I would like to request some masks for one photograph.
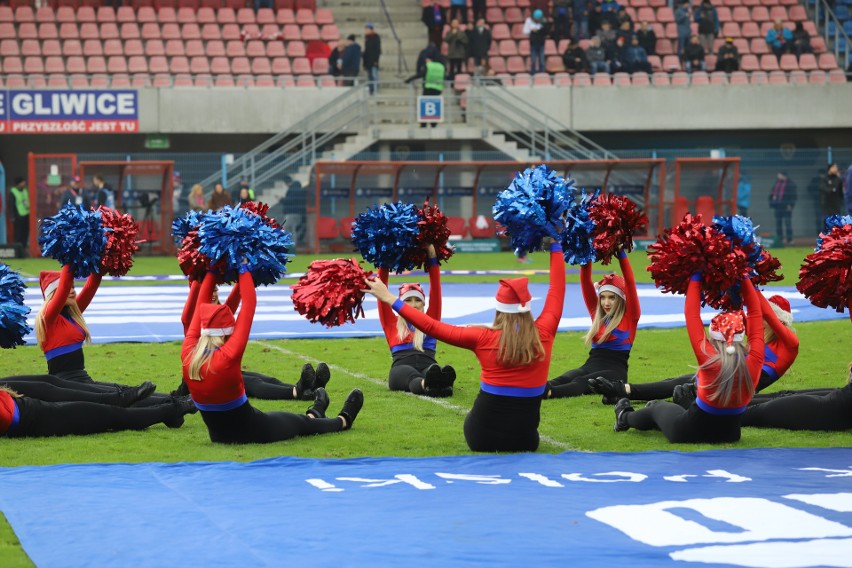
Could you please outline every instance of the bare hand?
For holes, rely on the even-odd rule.
[[[370,294],[377,298],[378,300],[388,304],[392,304],[396,298],[388,289],[386,285],[380,279],[365,279],[365,284],[366,288],[361,291]]]
[[[435,248],[433,244],[428,244],[427,249],[428,258],[437,258],[437,256]]]

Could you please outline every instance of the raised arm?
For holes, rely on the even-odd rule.
[[[237,309],[240,305],[241,299],[240,287],[239,282],[234,284],[228,297],[224,303],[231,309],[232,313],[236,313]]]
[[[392,307],[404,318],[427,335],[454,346],[469,349],[473,349],[487,329],[483,327],[464,327],[451,325],[438,321],[397,299],[393,301]]]
[[[757,295],[759,299],[763,318],[778,339],[786,349],[798,351],[799,343],[798,337],[786,326],[780,320],[775,313],[770,304],[763,294],[759,293]]]
[[[749,350],[747,357],[747,365],[755,387],[757,387],[765,355],[761,303],[759,298],[760,294],[755,289],[750,279],[742,280],[742,289],[744,304],[747,312],[746,317],[746,333],[748,338]]]
[[[550,330],[555,334],[563,312],[565,297],[565,263],[562,251],[561,244],[557,242],[551,242],[550,247],[550,262],[549,285],[548,291],[543,309],[536,322],[542,324],[544,328]]]
[[[256,308],[256,291],[253,278],[251,272],[244,268],[239,276],[239,282],[242,298],[242,307],[236,321],[233,334],[220,349],[226,357],[232,358],[241,358],[249,339],[249,336]]]
[[[208,272],[201,283],[191,321],[189,328],[186,333],[185,341],[188,340],[197,341],[200,336],[200,311],[199,309],[201,305],[211,303],[212,292],[215,285],[215,273]]]
[[[43,306],[40,316],[46,325],[50,324],[58,317],[62,310],[73,286],[73,268],[69,265],[64,265],[61,271],[58,285],[50,301]]]
[[[594,319],[597,310],[598,298],[592,279],[592,266],[591,262],[586,264],[582,265],[580,272],[580,279],[582,295],[588,311],[590,318]]]
[[[389,304],[379,301],[378,308],[380,324],[387,339],[389,343],[397,332],[396,327],[396,316]],[[389,270],[386,268],[379,268],[378,273],[379,279],[387,286],[389,279]]]
[[[634,322],[633,326],[634,328],[641,315],[641,309],[634,274],[626,252],[623,250],[618,251],[618,257],[621,271],[625,281],[626,287],[625,293],[626,297],[626,309],[630,319]]]
[[[430,284],[429,297],[429,305],[426,313],[435,320],[440,320],[442,315],[442,297],[440,275],[440,269],[435,251],[433,246],[429,244],[429,257],[427,263]]]
[[[701,278],[701,274],[694,274],[691,278],[686,295],[684,311],[686,327],[693,350],[699,365],[703,365],[716,351],[707,340],[703,323],[700,316]]]
[[[189,291],[181,317],[181,321],[184,328],[184,334],[185,336],[192,321],[196,306],[197,300],[201,286],[201,283],[193,279],[190,283]]]
[[[81,312],[84,312],[91,302],[100,285],[102,279],[102,275],[98,273],[93,273],[88,277],[86,282],[79,294],[77,295],[76,300],[78,306]]]

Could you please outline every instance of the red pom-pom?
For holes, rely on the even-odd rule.
[[[199,252],[200,240],[198,234],[198,230],[195,229],[188,232],[187,236],[183,240],[180,248],[177,253],[177,256],[181,270],[188,277],[190,281],[199,281],[203,280],[207,272],[211,269],[210,258],[204,255]],[[226,269],[224,260],[220,260],[213,268],[217,273],[216,278],[216,282],[220,284],[224,282],[224,274]]]
[[[421,219],[418,224],[419,233],[417,239],[417,246],[407,251],[405,256],[413,266],[420,266],[425,268],[428,260],[428,254],[425,247],[430,244],[434,245],[438,261],[442,262],[447,260],[455,253],[454,248],[448,245],[448,240],[451,232],[447,224],[448,220],[436,205],[430,205],[427,198],[422,208],[418,210]]]
[[[269,205],[261,202],[249,201],[241,204],[239,207],[250,211],[260,216],[266,224],[273,228],[280,228],[281,226],[275,219],[267,216],[267,213],[269,209]]]
[[[604,265],[609,264],[613,256],[621,249],[630,252],[633,248],[633,237],[635,233],[645,231],[648,223],[647,216],[637,208],[635,204],[627,198],[623,196],[602,193],[589,205],[589,217],[596,224],[593,233],[593,243],[597,259]]]
[[[822,241],[821,248],[805,257],[804,262],[799,272],[799,281],[796,286],[799,291],[808,298],[813,305],[823,308],[830,306],[841,313],[848,305],[852,295],[852,224],[833,227],[828,234],[820,234]]]
[[[373,271],[365,271],[355,259],[314,260],[297,283],[290,286],[293,292],[291,296],[295,309],[313,323],[318,322],[327,327],[339,326],[347,322],[354,323],[355,319],[364,315],[362,304],[364,296],[365,280]]]
[[[106,230],[106,242],[101,260],[101,274],[107,274],[111,276],[123,276],[128,273],[134,262],[132,255],[140,249],[135,241],[140,229],[130,214],[122,214],[115,210],[100,205],[98,211],[101,215],[102,225]]]
[[[781,267],[781,262],[764,248],[759,258],[754,267],[754,274],[751,279],[753,285],[764,285],[770,282],[779,281],[783,280],[783,275],[777,272]]]
[[[730,241],[720,232],[703,224],[700,215],[693,216],[687,213],[679,224],[664,231],[659,240],[648,247],[648,253],[651,261],[647,269],[651,274],[657,287],[666,292],[684,294],[688,287],[690,277],[696,272],[701,272],[706,304],[720,309],[725,302],[727,291],[735,284],[749,275],[750,270],[745,252],[741,249],[731,250]]]

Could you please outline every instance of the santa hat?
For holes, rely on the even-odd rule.
[[[711,321],[709,334],[712,339],[727,342],[726,352],[730,353],[734,352],[733,342],[742,342],[745,336],[744,317],[742,310],[726,312],[716,315]]]
[[[414,297],[418,298],[425,303],[425,294],[419,283],[407,283],[401,285],[399,289],[399,300],[405,301],[407,298]]]
[[[790,303],[787,299],[779,295],[774,295],[768,298],[768,301],[773,311],[778,318],[785,326],[790,327],[793,322]]]
[[[499,282],[500,286],[496,295],[496,311],[504,313],[523,313],[531,311],[531,295],[528,289],[528,278],[501,279]]]
[[[608,291],[614,293],[623,299],[625,299],[625,294],[626,284],[624,278],[616,274],[611,274],[604,277],[596,286],[598,297],[603,292]]]
[[[233,314],[228,306],[223,304],[202,304],[200,307],[201,331],[201,336],[228,336],[234,333],[235,320]]]
[[[55,291],[58,287],[61,273],[58,271],[41,271],[39,277],[40,285],[44,299],[50,293]]]

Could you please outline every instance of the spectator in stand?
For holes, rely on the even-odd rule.
[[[490,29],[483,18],[477,18],[475,26],[467,31],[468,37],[468,47],[469,55],[473,60],[476,70],[480,71],[483,62],[487,60],[492,41],[492,35]]]
[[[698,33],[700,42],[706,53],[713,53],[714,41],[718,35],[720,30],[720,23],[717,10],[713,6],[709,0],[702,0],[701,5],[694,11],[694,20],[698,25]]]
[[[465,61],[467,57],[469,39],[467,33],[461,29],[459,20],[454,18],[451,22],[450,30],[444,38],[448,48],[447,57],[449,63],[448,76],[449,80],[454,80],[456,74],[461,73],[465,71]]]
[[[750,200],[752,187],[750,175],[746,171],[742,170],[739,177],[737,188],[737,214],[744,217],[748,217],[749,215]]]
[[[102,205],[111,209],[115,209],[116,204],[115,197],[115,193],[111,186],[106,181],[102,174],[95,174],[92,179],[96,190],[96,202],[94,205],[94,209]]]
[[[844,210],[843,179],[839,168],[836,163],[832,163],[828,167],[825,175],[821,181],[820,201],[821,207],[821,217],[819,225],[820,231],[823,227],[822,221],[826,216],[833,215],[842,215]]]
[[[360,73],[362,54],[361,46],[357,42],[355,34],[350,34],[347,38],[346,45],[342,53],[341,71],[344,78],[344,86],[352,86],[356,84],[356,79]]]
[[[450,0],[450,11],[449,20],[460,20],[460,22],[466,25],[468,22],[468,9],[467,0]]]
[[[568,73],[589,73],[589,66],[585,53],[582,48],[569,37],[566,49],[562,56],[563,65]]]
[[[624,52],[626,52],[624,65],[624,69],[627,73],[644,72],[650,74],[652,70],[647,54],[644,48],[640,45],[638,37],[633,36],[629,45]]]
[[[717,56],[716,71],[721,71],[727,73],[731,73],[739,70],[739,55],[737,47],[733,44],[733,38],[729,37],[725,39],[725,43],[720,47]]]
[[[572,0],[572,14],[574,39],[577,41],[582,38],[588,38],[590,33],[589,24],[590,13],[593,11],[590,0]]]
[[[681,0],[680,4],[674,12],[674,16],[677,30],[677,55],[683,58],[683,53],[686,46],[690,39],[691,34],[692,10],[689,0]]]
[[[548,31],[548,22],[541,9],[536,9],[531,16],[526,19],[523,29],[523,34],[529,38],[530,50],[530,74],[533,75],[538,72],[545,72],[544,46]]]
[[[367,75],[369,91],[371,95],[376,92],[379,75],[379,62],[381,54],[381,40],[379,34],[376,33],[372,22],[368,22],[365,26],[365,40],[363,56],[363,65]]]
[[[587,35],[589,38],[594,37],[601,28],[604,19],[600,0],[593,1],[593,3],[588,16],[588,31]]]
[[[844,197],[846,208],[847,214],[852,215],[852,165],[850,165],[845,174],[844,179]]]
[[[606,20],[602,22],[601,28],[597,32],[595,36],[599,38],[601,42],[601,46],[608,51],[614,48],[616,40],[616,32],[612,28],[610,22]]]
[[[427,60],[437,61],[443,64],[446,62],[439,48],[434,44],[430,42],[419,54],[416,64],[415,75],[407,80],[407,83],[415,79],[424,77],[426,72],[426,64]]]
[[[82,206],[84,202],[83,190],[80,184],[81,180],[78,176],[74,176],[69,180],[69,184],[62,196],[59,205],[60,210],[65,204],[69,202],[73,205]]]
[[[423,8],[422,13],[421,21],[427,28],[429,42],[440,48],[443,40],[443,31],[447,21],[447,14],[445,9],[441,4],[440,0],[433,0],[433,4]]]
[[[685,47],[682,58],[686,72],[690,73],[696,71],[703,71],[706,69],[705,64],[705,52],[699,40],[698,35],[692,35],[689,42]]]
[[[15,242],[21,246],[22,253],[24,257],[28,256],[29,244],[30,222],[30,209],[29,190],[26,178],[17,177],[13,186],[9,190],[8,208],[11,213],[10,217],[13,223],[13,231]]]
[[[620,37],[623,41],[625,46],[630,46],[632,42],[632,38],[634,37],[634,33],[630,22],[625,21],[621,23],[619,30],[616,31],[616,39],[617,41]]]
[[[782,246],[785,227],[786,229],[786,244],[791,244],[793,240],[792,217],[792,212],[797,198],[796,185],[793,181],[789,179],[786,172],[779,172],[777,176],[777,180],[769,194],[769,206],[775,211],[776,231],[776,246]]]
[[[591,74],[598,73],[610,73],[610,64],[607,58],[606,51],[601,45],[600,37],[594,36],[590,41],[590,45],[586,51],[586,57]]]
[[[227,205],[233,205],[230,195],[225,191],[223,185],[218,182],[215,186],[207,205],[207,209],[214,211],[218,211]]]
[[[328,74],[338,78],[341,74],[342,55],[345,47],[345,42],[341,40],[335,44],[334,48],[329,55],[328,63],[329,61]]]
[[[772,27],[767,33],[765,39],[768,45],[775,55],[780,59],[782,54],[789,53],[792,47],[793,35],[791,31],[784,27],[780,19],[776,19]]]
[[[649,26],[648,22],[643,20],[640,24],[640,28],[636,33],[640,44],[645,50],[647,55],[656,55],[656,48],[657,36],[653,29]]]
[[[472,21],[476,22],[480,19],[485,19],[486,11],[486,0],[472,0]]]
[[[552,33],[554,41],[558,44],[560,40],[571,36],[571,25],[569,0],[555,0],[553,4],[552,15]]]
[[[205,203],[202,185],[197,183],[193,185],[187,198],[188,202],[188,210],[193,211],[200,212],[204,211]]]
[[[633,21],[631,17],[624,6],[619,6],[616,12],[616,23],[615,27],[621,30],[623,25],[626,21],[632,31],[633,25]]]
[[[601,9],[604,21],[609,21],[613,29],[616,29],[618,25],[618,11],[622,6],[614,0],[601,0]]]
[[[810,35],[804,28],[802,21],[796,22],[794,31],[792,33],[793,38],[792,41],[792,51],[798,58],[804,53],[813,53],[813,47],[811,46]]]

